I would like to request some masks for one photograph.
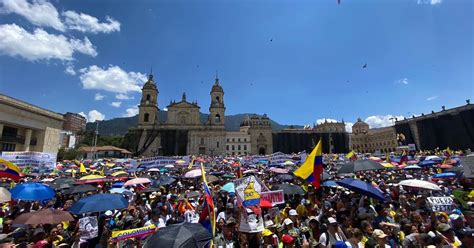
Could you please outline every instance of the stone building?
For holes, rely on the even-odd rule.
[[[57,154],[60,144],[60,134],[63,124],[63,115],[36,106],[17,99],[0,94],[0,151],[31,151],[44,152],[53,154]]]
[[[256,115],[252,115],[251,117],[247,116],[245,118],[242,122],[240,126],[240,132],[247,133],[250,137],[250,154],[269,154],[273,153],[273,149],[272,130],[270,120],[266,114],[260,117]]]
[[[374,153],[377,151],[383,153],[392,152],[396,150],[397,144],[397,140],[395,131],[394,127],[390,127],[376,128],[370,129],[368,124],[364,122],[358,117],[358,121],[352,126],[351,142],[352,146],[351,149],[357,152],[364,153]]]
[[[237,131],[235,132],[226,132],[226,155],[246,155],[251,154],[251,135],[244,131]]]
[[[224,96],[224,92],[217,77],[210,93],[209,119],[205,120],[201,120],[200,115],[200,108],[196,101],[189,102],[184,92],[180,102],[172,101],[167,107],[166,120],[159,120],[158,95],[158,89],[151,74],[148,80],[144,85],[142,89],[142,97],[139,106],[139,117],[138,126],[129,131],[125,138],[127,143],[131,144],[131,150],[136,151],[136,154],[143,156],[200,154],[213,155],[224,155],[226,151],[225,111]]]
[[[80,142],[82,133],[86,128],[86,118],[83,116],[76,113],[67,112],[67,113],[63,115],[64,120],[62,130],[60,135],[61,137],[61,147],[66,148],[73,148],[76,144]]]

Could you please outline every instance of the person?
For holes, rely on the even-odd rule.
[[[339,230],[338,223],[336,219],[332,217],[328,217],[327,231],[322,233],[319,238],[319,246],[322,248],[331,248],[334,244],[335,246],[338,241],[342,242],[345,242],[345,238]]]
[[[388,244],[387,237],[388,237],[382,230],[378,229],[374,229],[372,235],[373,237],[376,242],[375,248],[388,248],[392,247]]]
[[[235,231],[236,222],[235,218],[231,217],[226,221],[226,223],[223,229],[214,239],[215,244],[217,248],[240,248],[238,238]]]
[[[283,248],[292,248],[296,247],[295,244],[295,240],[297,240],[290,235],[286,234],[285,233],[282,237],[281,241],[283,245]]]
[[[222,219],[226,220],[233,216],[234,210],[234,204],[232,203],[227,203],[226,206],[225,211],[219,213],[216,219],[216,220],[218,223],[220,219]]]
[[[273,237],[274,233],[268,229],[266,228],[262,231],[263,243],[263,248],[277,248],[277,245],[274,244],[274,240]]]
[[[362,248],[364,247],[362,243],[361,242],[363,235],[360,229],[356,228],[352,228],[348,230],[347,229],[347,233],[348,239],[346,243],[347,243],[348,247],[353,248]]]

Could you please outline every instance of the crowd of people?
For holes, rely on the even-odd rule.
[[[212,234],[212,222],[215,221],[215,231],[212,239],[203,246],[221,248],[254,247],[276,248],[285,247],[318,247],[322,248],[339,247],[474,247],[474,223],[471,193],[473,186],[471,179],[465,178],[460,169],[454,176],[435,180],[434,175],[441,172],[439,166],[444,161],[439,161],[433,165],[410,170],[394,167],[385,169],[360,171],[348,174],[339,174],[338,170],[348,162],[343,155],[325,155],[323,172],[328,174],[320,187],[316,188],[291,174],[299,164],[285,166],[286,174],[276,173],[266,164],[235,164],[236,158],[202,157],[208,178],[207,183],[211,191],[214,205],[215,219],[206,201],[200,175],[193,178],[183,176],[191,169],[188,165],[163,168],[134,168],[127,171],[125,164],[117,163],[105,172],[110,175],[115,167],[123,167],[128,174],[115,177],[99,177],[94,180],[82,180],[79,172],[73,176],[68,170],[69,163],[63,163],[63,169],[47,174],[25,174],[17,184],[4,179],[3,184],[4,188],[12,188],[21,183],[32,182],[44,183],[55,190],[55,196],[51,200],[31,201],[16,199],[3,203],[0,213],[0,247],[162,247],[148,239],[147,235],[117,241],[112,238],[113,231],[134,229],[154,225],[157,232],[178,223],[199,223]],[[75,215],[73,220],[38,224],[21,224],[17,219],[23,214],[50,208],[67,211],[82,198],[92,195],[109,193],[114,189],[128,200],[128,207],[95,213]],[[241,205],[235,192],[224,187],[228,183],[251,174],[270,190],[277,184],[289,184],[301,187],[301,193],[291,194],[285,192],[283,204],[262,206],[255,211],[257,218],[249,219],[247,214],[242,215],[247,209]],[[367,194],[324,181],[337,181],[344,178],[353,178],[369,183],[383,194],[385,199],[376,199]],[[85,238],[78,219],[85,216],[97,216],[97,235],[92,238]],[[436,184],[442,190],[433,190],[399,185],[405,179],[418,179]],[[454,201],[441,210],[429,204],[428,197],[450,197]],[[119,182],[132,178],[148,178],[152,182],[137,185],[125,186]],[[93,187],[86,190],[74,190],[80,181]],[[468,192],[462,201],[453,196],[453,191]],[[456,168],[462,166],[459,160],[451,159],[449,163]],[[242,225],[250,226],[255,232],[243,231]],[[415,157],[411,160],[423,161],[424,157]],[[369,159],[360,154],[358,160]],[[392,162],[387,158],[381,158],[382,162]],[[199,247],[188,244],[184,247]]]

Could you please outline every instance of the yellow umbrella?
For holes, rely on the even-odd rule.
[[[116,177],[122,175],[127,175],[128,177],[128,173],[124,171],[118,171],[113,173],[110,175]]]
[[[80,180],[85,180],[98,179],[105,178],[104,176],[96,175],[86,175],[88,176],[81,177]]]
[[[187,162],[183,160],[178,160],[174,162],[177,164],[181,164],[179,165],[184,164]]]
[[[392,168],[395,166],[393,164],[389,163],[380,163],[386,168]]]
[[[76,170],[72,169],[68,169],[64,171],[67,173],[71,173],[76,172]]]
[[[105,165],[108,167],[113,167],[116,165],[113,163],[106,163]]]

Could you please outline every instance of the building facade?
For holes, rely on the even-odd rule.
[[[244,131],[238,131],[234,132],[226,132],[226,155],[246,155],[251,154],[252,150],[251,147],[251,135],[248,133]]]
[[[60,135],[62,140],[61,147],[64,148],[75,148],[76,144],[80,142],[81,138],[81,134],[86,130],[86,122],[87,122],[85,117],[76,113],[67,112],[67,113],[63,115],[64,120],[62,130]]]
[[[439,112],[432,111],[429,115],[423,113],[419,116],[402,120],[397,120],[395,124],[396,134],[402,137],[399,141],[400,145],[415,144],[418,150],[433,150],[437,148],[442,149],[450,148],[456,150],[465,150],[469,149],[474,150],[474,104],[471,104],[469,100],[466,100],[466,104],[452,109],[447,109],[443,106]]]
[[[352,128],[351,141],[351,149],[357,152],[364,153],[374,153],[378,152],[382,153],[393,152],[397,149],[397,137],[393,126],[389,127],[377,128],[370,129],[368,124],[364,122],[358,117],[358,121],[354,124]]]
[[[247,116],[245,118],[242,122],[240,126],[240,132],[247,133],[250,137],[250,154],[257,154],[264,155],[273,153],[274,149],[273,150],[272,130],[270,120],[266,114],[263,114],[263,116],[252,115],[251,117]]]
[[[99,146],[95,147],[80,147],[78,150],[83,153],[83,158],[86,159],[111,158],[127,158],[131,157],[132,153],[129,151],[125,149],[120,148],[113,146]]]
[[[63,115],[41,108],[17,99],[0,94],[0,151],[33,151],[57,154],[60,144],[60,134],[63,124]]]

